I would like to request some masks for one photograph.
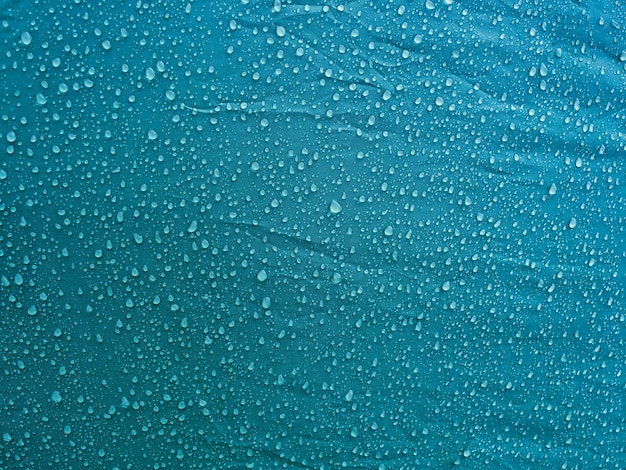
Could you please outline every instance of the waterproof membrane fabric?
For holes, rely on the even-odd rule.
[[[0,468],[86,468],[131,469],[626,469],[625,282],[626,5],[619,1],[273,1],[4,1],[0,4],[0,329],[1,353]]]

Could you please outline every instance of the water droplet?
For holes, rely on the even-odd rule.
[[[32,40],[32,37],[30,33],[26,31],[21,34],[21,42],[26,46],[30,45]]]
[[[339,202],[333,199],[330,204],[330,206],[329,208],[331,213],[334,214],[338,214],[342,211],[342,207]]]
[[[549,195],[553,196],[554,195],[557,193],[557,187],[553,182],[550,186],[548,191]]]

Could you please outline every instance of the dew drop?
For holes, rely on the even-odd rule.
[[[332,214],[338,214],[342,211],[342,207],[339,202],[333,199],[330,204],[330,205],[329,209]]]
[[[32,37],[30,33],[26,31],[21,34],[21,42],[26,46],[30,45],[32,40]]]

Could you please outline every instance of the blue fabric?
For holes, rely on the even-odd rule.
[[[626,192],[624,188],[626,8],[622,2],[435,1],[405,2],[196,1],[192,2],[45,2],[14,0],[1,6],[0,211],[0,290],[2,354],[1,468],[423,469],[626,469],[624,304]]]

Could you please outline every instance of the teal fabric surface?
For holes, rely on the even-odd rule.
[[[2,376],[0,380],[0,468],[414,469],[626,469],[625,282],[626,5],[622,2],[578,1],[321,1],[68,2],[13,0],[0,5],[0,284]]]

